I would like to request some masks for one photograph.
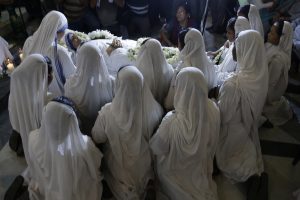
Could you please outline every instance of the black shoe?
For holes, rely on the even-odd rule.
[[[249,186],[248,184],[247,200],[268,200],[268,177],[267,173],[263,172],[260,176],[255,175],[249,178],[247,182],[248,182]]]
[[[263,124],[262,126],[265,128],[269,128],[269,129],[274,127],[274,125],[267,119]]]
[[[12,150],[16,152],[17,152],[18,147],[21,143],[22,145],[22,140],[20,134],[16,131],[14,130],[13,129],[10,137],[9,140],[9,145]]]
[[[21,175],[17,176],[9,187],[4,196],[4,200],[14,200],[18,198],[21,194],[20,193],[23,186],[24,179]]]

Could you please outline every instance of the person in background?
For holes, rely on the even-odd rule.
[[[64,13],[68,20],[69,26],[70,29],[82,32],[86,32],[87,33],[101,28],[101,24],[94,11],[95,7],[94,8],[95,2],[97,0],[59,0],[58,4],[60,9]]]
[[[293,113],[290,107],[289,103],[285,97],[283,96],[285,92],[288,85],[289,72],[291,65],[292,44],[293,32],[292,26],[289,22],[285,21],[276,21],[273,25],[268,35],[267,42],[265,45],[267,54],[268,65],[269,73],[269,86],[268,93],[265,105],[263,111],[263,115],[268,119],[271,124],[277,126],[282,125],[293,117]]]
[[[100,21],[101,25],[101,29],[110,31],[112,33],[115,35],[120,35],[120,29],[118,19],[118,7],[116,3],[116,0],[100,0],[102,1],[97,0],[98,3],[92,5],[92,8],[95,8],[96,13],[98,18]]]
[[[150,35],[150,29],[149,8],[149,0],[116,0],[117,5],[120,7],[119,21],[120,25],[121,33],[123,37],[123,38],[132,37],[136,36],[136,32],[141,34],[143,38]]]
[[[177,5],[176,14],[176,18],[175,18],[170,22],[166,24],[164,24],[160,32],[162,45],[174,47],[177,47],[178,43],[178,36],[179,32],[190,27],[192,28],[196,28],[197,26],[196,22],[192,17],[191,18],[189,5],[184,1],[185,2],[181,2]]]

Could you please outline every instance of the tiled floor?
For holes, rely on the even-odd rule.
[[[297,117],[282,126],[269,129],[261,128],[259,131],[260,137],[262,141],[262,150],[264,154],[263,158],[266,172],[268,173],[269,179],[269,200],[293,200],[292,192],[298,188],[300,188],[300,162],[297,166],[292,166],[293,156],[300,152],[300,147],[296,146],[300,144],[300,95],[288,94],[288,98],[291,100],[293,108]],[[6,110],[0,112],[0,199],[3,199],[4,193],[14,178],[18,175],[25,169],[26,165],[24,158],[17,157],[15,153],[11,151],[7,143],[8,138],[11,131],[11,127],[9,121],[7,108]],[[222,200],[246,200],[246,194],[247,190],[245,184],[231,184],[227,179],[220,175],[216,177],[218,189],[219,199]],[[207,50],[215,50],[223,44],[224,40],[224,36],[216,35],[212,35],[207,32],[204,35],[206,47]]]

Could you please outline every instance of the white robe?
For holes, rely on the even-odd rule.
[[[0,36],[0,66],[1,68],[2,64],[5,60],[6,59],[8,58],[12,60],[13,58],[13,57],[10,52],[9,49],[8,43]]]
[[[9,101],[8,106],[10,121],[13,129],[20,133],[22,140],[23,147],[25,156],[27,163],[29,158],[28,153],[28,139],[30,131],[34,130],[40,127],[40,125],[42,118],[42,111],[45,104],[47,92],[48,82],[48,67],[46,61],[44,57],[38,54],[32,54],[25,59],[13,72],[11,76],[11,80]]]
[[[56,102],[50,102],[45,108],[43,115],[43,121],[40,129],[31,132],[29,139],[29,152],[32,169],[32,177],[28,187],[31,200],[97,200],[101,199],[102,187],[100,169],[102,154],[95,146],[90,138],[81,134],[75,112],[69,106]]]
[[[203,73],[207,81],[209,89],[213,88],[216,84],[216,78],[215,69],[213,64],[210,60],[206,54],[205,49],[205,45],[203,37],[201,33],[197,29],[191,28],[186,35],[184,40],[185,44],[184,48],[181,50],[180,54],[180,58],[182,62],[182,64],[178,67],[178,71],[183,68],[186,67],[191,67],[189,66],[195,67],[201,70]]]
[[[70,75],[74,73],[76,68],[73,63],[71,58],[67,50],[57,44],[57,32],[64,31],[67,27],[67,20],[65,16],[61,13],[57,11],[51,11],[44,17],[39,27],[35,33],[31,36],[27,38],[24,44],[23,49],[24,57],[34,53],[38,53],[49,57],[51,60],[53,68],[54,78],[48,90],[56,96],[64,95],[64,79],[69,77]]]
[[[196,29],[190,28],[185,37],[185,46],[181,51],[179,56],[181,60],[179,65],[176,69],[172,78],[168,94],[166,98],[164,103],[164,107],[168,110],[173,109],[174,105],[175,80],[178,72],[182,69],[186,67],[195,67],[201,70],[203,73],[207,82],[208,89],[211,89],[217,85],[217,79],[214,65],[207,55],[205,51],[205,46],[202,34]]]
[[[224,59],[220,65],[215,65],[216,69],[217,84],[220,85],[222,85],[225,80],[229,78],[233,75],[235,74],[237,64],[233,59],[232,54],[232,50],[234,46],[234,43],[231,43],[226,53],[226,55]]]
[[[220,124],[220,115],[218,107],[212,101],[207,98],[208,95],[207,84],[202,72],[194,67],[188,67],[181,70],[178,74],[176,80],[175,105],[175,110],[167,114],[163,120],[157,131],[150,141],[150,146],[154,155],[156,155],[157,166],[157,172],[160,183],[159,187],[166,196],[171,200],[214,200],[218,199],[216,185],[212,179],[213,167],[213,160],[217,148]]]
[[[137,68],[138,68],[144,77],[145,81],[149,87],[152,94],[157,101],[162,105],[163,105],[165,97],[166,97],[170,86],[170,84],[174,71],[171,65],[168,64],[166,60],[162,50],[161,45],[157,40],[153,39],[149,39],[146,43],[141,46],[136,63]]]
[[[153,172],[151,166],[151,156],[148,143],[149,139],[160,122],[162,115],[162,109],[158,103],[154,100],[150,91],[144,83],[142,74],[134,66],[129,66],[122,69],[117,75],[115,95],[112,103],[106,104],[100,111],[95,124],[92,130],[92,135],[95,142],[100,143],[105,143],[104,160],[107,167],[104,170],[104,176],[115,198],[119,200],[128,199],[134,199],[139,200],[144,198],[146,186],[149,180],[153,178]]]
[[[288,83],[288,73],[290,68],[291,62],[292,41],[292,37],[293,33],[292,28],[289,22],[284,22],[283,33],[278,46],[273,45],[269,43],[266,43],[266,48],[268,61],[269,75],[269,88],[266,103],[264,107],[263,114],[269,119],[272,124],[277,125],[281,125],[285,123],[292,118],[293,114],[288,102],[283,95],[285,93]]]
[[[92,124],[86,128],[88,129],[92,127],[96,119],[98,112],[104,104],[111,102],[113,97],[113,84],[114,79],[109,74],[105,63],[102,55],[100,49],[93,44],[89,43],[85,43],[78,51],[77,60],[77,69],[74,75],[67,79],[65,86],[65,96],[73,100],[75,103],[83,118],[86,118],[85,122],[89,122]]]
[[[258,120],[263,108],[267,94],[268,86],[268,71],[263,40],[257,31],[248,30],[240,33],[236,40],[237,62],[239,66],[239,70],[236,75],[226,80],[220,90],[218,102],[221,114],[221,128],[219,144],[216,156],[218,166],[225,176],[235,181],[241,182],[245,181],[251,176],[255,174],[260,175],[263,171],[263,164],[258,133]]]

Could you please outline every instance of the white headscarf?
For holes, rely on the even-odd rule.
[[[264,106],[268,89],[268,69],[265,50],[263,40],[257,31],[250,30],[246,30],[241,32],[235,42],[236,48],[237,61],[239,68],[239,70],[235,78],[236,82],[236,86],[237,94],[241,94],[241,101],[242,117],[247,130],[250,130],[250,126],[256,121],[261,114],[263,106]],[[251,110],[244,110],[249,109]]]
[[[29,142],[30,148],[29,152],[34,172],[29,187],[31,198],[35,196],[35,185],[37,185],[40,192],[45,200],[61,200],[66,199],[83,200],[87,199],[92,200],[97,200],[101,198],[102,190],[100,169],[102,154],[95,146],[89,137],[85,136],[80,132],[75,112],[69,106],[56,102],[50,102],[45,108],[43,114],[43,121],[40,129],[31,133]]]
[[[176,83],[174,103],[175,111],[169,112],[162,122],[157,132],[150,141],[150,145],[153,152],[158,155],[158,165],[159,177],[162,182],[162,188],[169,188],[165,190],[171,199],[175,199],[175,197],[181,197],[181,199],[193,199],[188,197],[203,197],[203,199],[217,199],[216,189],[212,180],[213,160],[217,147],[220,123],[220,114],[218,108],[212,101],[208,99],[208,90],[206,81],[204,75],[199,69],[192,67],[188,67],[181,70],[176,77]],[[169,150],[162,155],[157,151],[160,147]],[[165,177],[169,181],[164,181]],[[198,177],[196,180],[193,176]]]
[[[252,4],[250,4],[250,10],[249,8],[248,18],[252,29],[258,31],[264,39],[264,31],[260,15],[259,16],[259,12],[256,6]]]
[[[78,50],[77,61],[77,69],[74,75],[70,77],[67,81],[65,85],[65,95],[73,100],[83,115],[92,118],[96,118],[98,112],[104,104],[112,101],[113,95],[113,81],[109,74],[104,60],[100,50],[95,45],[90,43],[86,43]]]
[[[167,62],[162,50],[161,45],[156,39],[148,39],[146,43],[142,45],[137,58],[136,65],[143,75],[145,80],[151,91],[155,99],[162,105],[167,94],[169,89],[170,84],[173,74],[173,68]]]
[[[196,29],[192,28],[187,32],[187,33],[184,40],[185,44],[184,48],[181,50],[180,55],[181,60],[184,62],[184,66],[187,67],[191,66],[196,67],[202,71],[208,83],[208,88],[211,88],[215,86],[216,82],[216,78],[215,69],[212,62],[209,59],[205,51],[205,46],[202,34]]]
[[[149,124],[152,124],[152,119],[157,119],[161,117],[163,112],[161,106],[156,102],[151,93],[148,87],[145,83],[142,75],[136,67],[132,66],[127,66],[119,71],[116,81],[115,92],[115,96],[111,104],[112,115],[116,123],[116,125],[124,131],[124,136],[123,141],[129,140],[131,138],[144,136],[148,142],[153,133],[152,130],[148,130]],[[131,148],[135,149],[142,148],[139,144],[130,144]],[[140,151],[132,151],[132,153],[137,153]],[[138,138],[137,143],[141,143]]]
[[[36,54],[32,54],[25,59],[13,72],[11,76],[11,80],[9,102],[8,106],[10,119],[13,129],[21,134],[25,156],[28,162],[28,138],[30,131],[34,130],[40,127],[42,116],[42,111],[44,106],[47,93],[48,81],[48,67],[47,63],[45,59],[42,55]]]
[[[235,30],[235,36],[237,37],[240,32],[246,30],[250,30],[251,28],[250,24],[247,18],[243,17],[244,16],[239,16],[236,21],[235,24],[234,28]]]
[[[60,61],[58,53],[57,44],[57,32],[63,31],[68,27],[68,23],[66,17],[61,13],[57,11],[51,11],[44,17],[39,27],[36,32],[25,41],[23,48],[24,57],[31,55],[29,54],[38,53],[47,56],[51,59],[53,67],[54,76],[55,78],[50,85],[57,84],[62,95],[63,93],[63,86],[65,82],[65,76],[63,71],[63,67],[62,65],[63,61]],[[49,87],[52,88],[52,86]]]

